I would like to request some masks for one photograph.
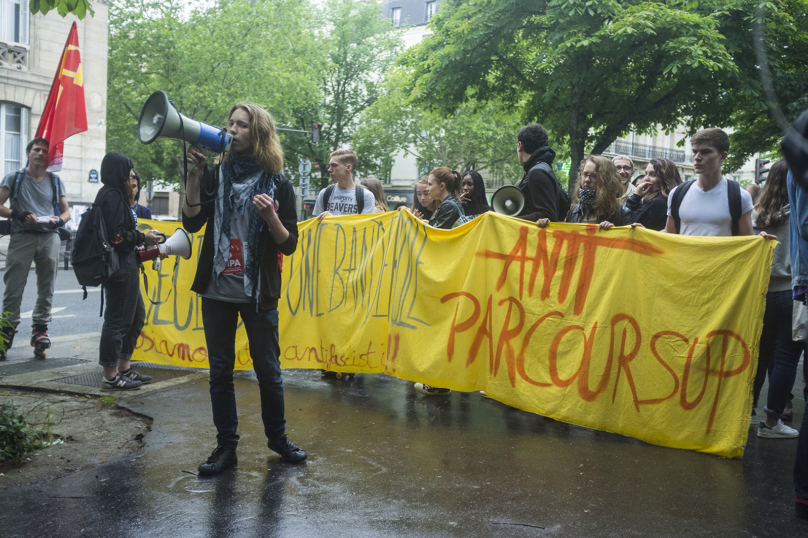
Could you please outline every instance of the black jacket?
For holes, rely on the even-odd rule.
[[[110,152],[103,158],[101,166],[101,181],[104,185],[98,192],[94,203],[100,207],[103,216],[108,238],[118,252],[131,252],[134,248],[143,244],[145,235],[137,230],[131,208],[128,202],[125,184],[133,167],[132,159],[120,153]]]
[[[276,244],[267,226],[262,227],[259,237],[256,258],[259,268],[261,297],[257,298],[253,295],[253,300],[259,302],[263,311],[276,309],[281,293],[281,270],[279,264],[279,252],[287,256],[294,254],[298,239],[296,204],[294,190],[288,179],[281,175],[281,180],[277,188],[275,199],[278,205],[278,217],[290,236],[281,244]],[[215,240],[214,227],[215,199],[218,193],[218,174],[214,174],[212,168],[207,168],[201,180],[200,212],[191,218],[183,213],[183,227],[189,232],[194,233],[199,231],[203,225],[207,224],[201,249],[198,258],[198,266],[191,290],[197,293],[204,293],[212,276]],[[253,293],[257,292],[259,286],[255,285]]]
[[[550,148],[546,146],[535,150],[531,156],[523,165],[525,172],[524,176],[516,185],[524,195],[525,201],[524,208],[517,217],[534,222],[541,218],[547,218],[553,221],[559,221],[558,206],[560,184],[554,176],[541,169],[530,170],[539,161],[545,162],[551,167],[556,153]]]
[[[617,226],[629,225],[635,221],[630,220],[630,211],[624,206],[619,204],[618,208],[613,215],[607,217],[605,216],[598,216],[596,220],[598,224],[604,221],[608,221]],[[570,209],[567,215],[566,222],[573,223],[582,223],[584,220],[584,216],[580,206],[580,204],[575,204]]]
[[[429,220],[429,224],[434,227],[444,229],[451,229],[455,222],[464,214],[461,204],[453,195],[449,194],[441,203]]]
[[[667,213],[668,199],[661,195],[645,202],[642,199],[639,195],[634,194],[627,199],[626,207],[630,212],[630,223],[638,222],[649,229],[660,231],[665,228],[667,221]]]

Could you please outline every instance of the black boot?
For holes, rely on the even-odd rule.
[[[199,465],[198,470],[199,474],[208,476],[217,474],[237,464],[237,458],[235,449],[218,446],[204,464]]]
[[[270,438],[269,438],[267,443],[269,448],[281,455],[284,460],[291,463],[300,463],[307,459],[307,453],[286,437],[286,435]]]

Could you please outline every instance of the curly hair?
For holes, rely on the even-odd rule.
[[[771,167],[764,186],[755,205],[756,219],[756,226],[762,228],[782,226],[788,219],[781,210],[789,203],[787,184],[788,167],[785,160],[777,160]]]
[[[597,179],[595,183],[596,197],[596,201],[594,209],[596,216],[608,217],[614,214],[620,206],[619,198],[623,193],[623,186],[619,175],[615,166],[609,158],[599,155],[592,155],[581,162],[579,177],[574,190],[576,203],[579,203],[579,193],[583,176],[583,171],[585,166],[588,162],[592,162],[595,166]]]
[[[519,130],[517,134],[517,140],[522,143],[524,152],[531,154],[541,147],[549,146],[549,138],[546,130],[541,124],[535,123],[526,126]]]
[[[283,150],[271,115],[259,105],[247,102],[239,102],[229,111],[228,120],[238,108],[245,111],[249,118],[249,125],[248,129],[252,145],[251,151],[260,169],[269,174],[279,173],[283,167]],[[222,158],[226,162],[229,156],[229,152]]]

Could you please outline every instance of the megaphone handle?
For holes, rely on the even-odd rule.
[[[165,233],[158,232],[157,233],[161,238],[159,242],[161,244],[165,243],[166,242],[168,238]]]

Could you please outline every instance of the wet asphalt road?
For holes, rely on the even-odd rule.
[[[144,448],[138,453],[56,481],[0,494],[0,528],[3,536],[168,536],[281,536],[288,537],[351,536],[497,536],[520,537],[549,536],[775,536],[779,538],[808,536],[808,522],[794,517],[791,476],[797,440],[759,440],[752,428],[745,456],[740,461],[654,446],[629,438],[568,425],[505,406],[475,393],[428,398],[415,393],[410,383],[380,375],[360,375],[353,381],[324,380],[316,371],[285,371],[288,435],[309,452],[311,458],[302,465],[285,464],[267,449],[261,425],[257,383],[249,374],[236,379],[240,422],[239,467],[205,480],[191,474],[215,446],[206,382],[200,381],[130,398],[124,406],[155,418]],[[800,424],[804,401],[797,397],[793,424]],[[800,381],[794,394],[802,394]]]

